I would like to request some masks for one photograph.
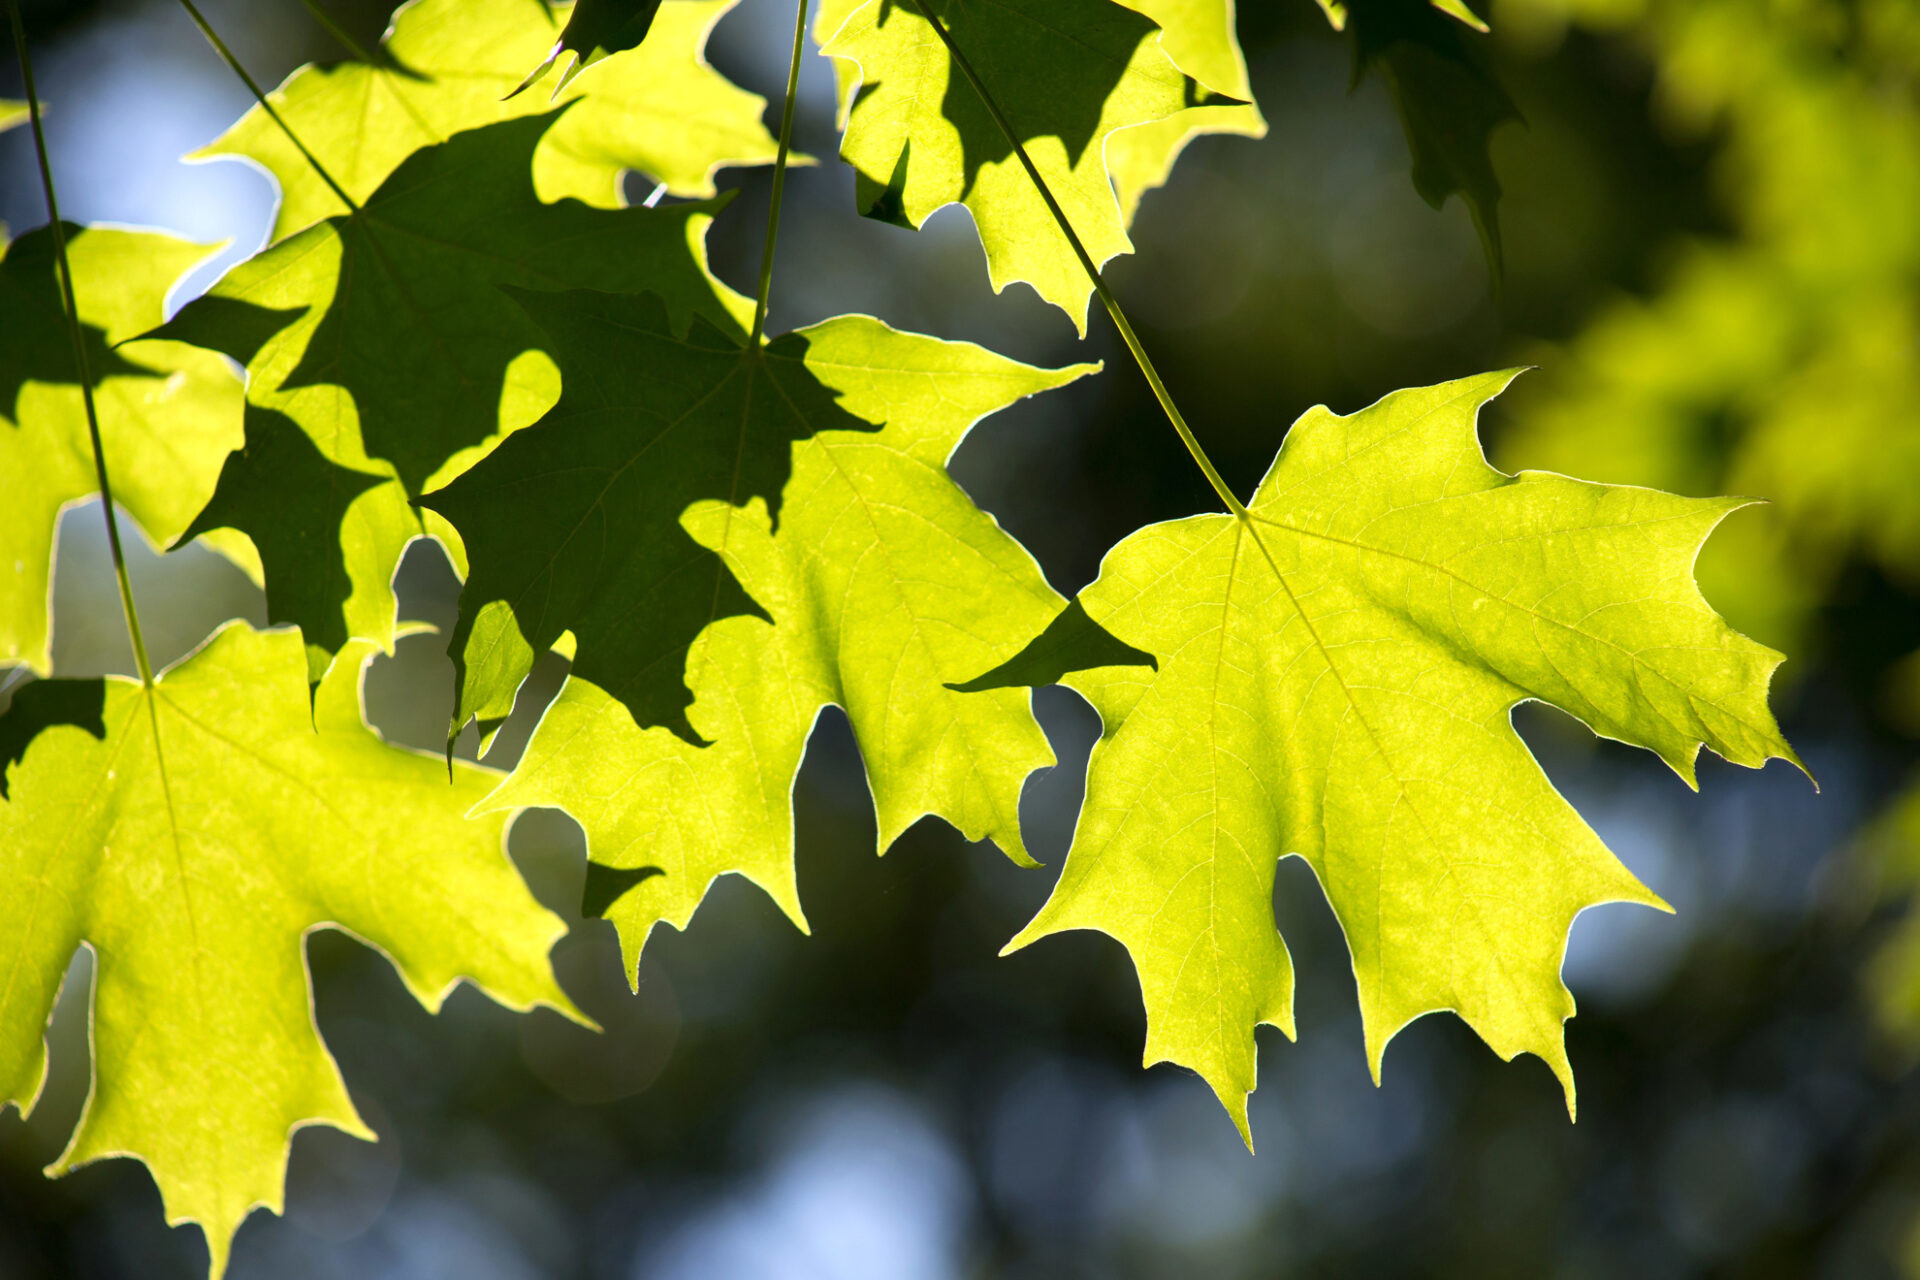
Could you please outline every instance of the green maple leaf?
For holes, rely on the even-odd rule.
[[[844,317],[802,331],[805,365],[860,428],[821,430],[795,445],[776,527],[765,501],[698,503],[682,519],[691,539],[720,557],[766,614],[717,620],[699,635],[686,660],[691,726],[712,745],[696,746],[663,727],[638,728],[623,702],[576,673],[547,712],[518,767],[485,806],[558,805],[583,824],[591,853],[587,908],[619,925],[630,979],[649,931],[662,920],[684,928],[714,877],[739,873],[763,888],[804,929],[794,878],[791,792],[814,720],[829,703],[844,707],[866,762],[882,850],[924,814],[938,814],[972,839],[989,838],[1027,865],[1016,809],[1025,776],[1053,760],[1022,689],[967,696],[942,686],[1014,651],[1060,604],[1030,556],[951,481],[945,463],[974,421],[1024,396],[1062,385],[1094,367],[1036,370],[974,347],[897,332],[868,317]]]
[[[552,411],[446,487],[421,499],[458,529],[471,566],[451,647],[460,679],[454,724],[503,719],[537,655],[571,632],[576,672],[610,690],[642,725],[664,724],[691,739],[683,675],[688,647],[709,621],[754,609],[717,556],[681,530],[680,515],[697,500],[717,498],[740,503],[757,494],[777,503],[790,467],[790,445],[823,429],[868,429],[847,414],[810,370],[806,336],[792,334],[756,349],[700,321],[677,333],[661,301],[651,296],[576,293],[520,299],[541,324],[562,372],[564,392]]]
[[[1202,135],[1219,134],[1264,138],[1268,126],[1253,100],[1245,63],[1237,38],[1234,0],[1120,0],[1160,25],[1162,48],[1177,67],[1214,94],[1233,103],[1193,106],[1163,120],[1119,131],[1107,141],[1106,164],[1120,200],[1124,222],[1130,225],[1143,194],[1166,183],[1176,160],[1189,142]]]
[[[310,704],[301,637],[232,623],[147,690],[127,679],[29,684],[4,720],[9,796],[0,809],[0,1053],[0,1103],[30,1109],[46,1076],[42,1032],[75,949],[86,944],[98,955],[92,1010],[93,1082],[86,1109],[55,1174],[106,1156],[133,1155],[150,1167],[172,1222],[200,1223],[218,1276],[234,1232],[255,1206],[279,1211],[292,1130],[316,1122],[371,1140],[315,1027],[303,940],[317,926],[338,927],[382,951],[429,1010],[465,979],[511,1007],[571,1009],[552,976],[546,954],[565,927],[528,892],[503,850],[504,818],[466,818],[495,780],[486,771],[388,747],[363,722],[358,685],[370,645],[347,649]]]
[[[1503,123],[1521,120],[1520,113],[1462,27],[1483,33],[1488,29],[1461,0],[1319,0],[1335,29],[1350,29],[1354,43],[1354,79],[1378,70],[1390,91],[1411,152],[1413,182],[1420,195],[1437,210],[1456,191],[1465,199],[1495,274],[1501,269],[1502,253],[1496,206],[1501,192],[1488,149],[1492,132]]]
[[[425,0],[399,9],[376,66],[361,62],[302,68],[269,97],[278,112],[352,198],[363,202],[414,152],[472,128],[551,110],[546,94],[507,96],[555,42],[554,20],[541,0]],[[543,140],[533,158],[534,188],[545,202],[571,197],[602,208],[624,204],[619,184],[626,170],[638,170],[680,196],[711,197],[718,167],[770,163],[777,148],[761,121],[766,100],[732,85],[704,60],[704,47],[712,27],[738,0],[668,0],[659,7],[657,30],[645,46],[610,58],[589,78],[554,96],[578,104]],[[273,235],[277,240],[347,210],[278,126],[257,106],[194,158],[243,157],[268,169],[282,192]]]
[[[449,542],[462,569],[458,540],[442,522],[423,523],[408,497],[452,477],[553,404],[559,390],[543,332],[502,288],[652,290],[667,300],[674,323],[684,328],[695,314],[734,329],[747,304],[707,274],[702,237],[714,207],[693,202],[666,209],[596,209],[572,200],[541,203],[530,179],[530,160],[560,115],[504,121],[422,149],[400,166],[355,214],[332,217],[242,263],[160,332],[224,352],[248,366],[248,403],[298,424],[319,456],[292,475],[236,454],[222,473],[211,519],[229,520],[265,552],[273,543],[307,579],[328,579],[325,597],[342,603],[311,611],[312,585],[267,578],[270,619],[299,625],[315,649],[316,670],[351,635],[391,644],[395,621],[391,576],[409,539],[431,532]],[[330,480],[324,499],[302,487],[322,476]]]
[[[116,500],[153,542],[164,547],[180,539],[213,489],[224,455],[240,442],[241,386],[218,356],[174,342],[146,341],[114,346],[161,323],[166,292],[180,276],[216,249],[162,234],[68,225],[66,231],[94,395]],[[8,317],[8,337],[0,346],[0,470],[7,499],[0,514],[0,667],[18,662],[45,676],[51,670],[49,592],[57,521],[64,506],[99,491],[92,449],[55,263],[51,228],[42,228],[0,247],[0,314]]]
[[[918,229],[935,210],[956,202],[966,205],[982,238],[995,291],[1021,280],[1072,317],[1083,334],[1091,287],[1068,243],[997,125],[912,0],[873,0],[849,13],[847,3],[823,7],[818,31],[833,33],[822,51],[859,69],[842,77],[845,130],[841,156],[855,167],[858,205],[864,214]],[[1107,167],[1107,145],[1117,131],[1161,121],[1219,97],[1173,64],[1152,21],[1110,0],[928,0],[1007,118],[1097,265],[1132,249]]]
[[[1052,898],[1009,948],[1070,928],[1100,929],[1123,942],[1136,962],[1149,1015],[1146,1060],[1181,1062],[1205,1076],[1244,1133],[1258,1022],[1292,1031],[1292,966],[1271,910],[1278,859],[1297,854],[1311,864],[1347,936],[1373,1071],[1397,1030],[1428,1011],[1454,1009],[1505,1059],[1526,1051],[1544,1058],[1574,1097],[1561,1026],[1574,1004],[1558,975],[1570,922],[1581,909],[1610,900],[1664,905],[1614,858],[1544,776],[1509,722],[1512,706],[1530,697],[1563,708],[1602,735],[1651,748],[1690,783],[1701,745],[1743,766],[1793,756],[1765,703],[1779,655],[1731,631],[1701,598],[1690,571],[1701,542],[1739,500],[1698,500],[1532,472],[1507,477],[1484,463],[1475,432],[1476,410],[1514,376],[1503,372],[1393,395],[1348,418],[1316,408],[1295,424],[1243,519],[1215,514],[1146,527],[1109,552],[1099,578],[1030,650],[967,689],[1060,680],[1087,696],[1104,720],[1073,845]],[[1097,628],[1157,661],[1152,667],[1074,651]]]

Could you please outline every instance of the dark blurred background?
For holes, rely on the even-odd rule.
[[[846,725],[830,714],[814,739],[798,792],[799,882],[815,934],[801,938],[755,889],[723,880],[684,935],[660,930],[628,995],[609,926],[587,920],[555,952],[561,978],[607,1033],[505,1012],[467,989],[429,1018],[379,957],[335,933],[310,942],[319,1024],[380,1144],[309,1130],[294,1139],[286,1218],[254,1217],[237,1239],[234,1277],[957,1280],[963,1277],[1867,1277],[1920,1272],[1920,1089],[1908,1074],[1920,969],[1890,950],[1914,853],[1896,817],[1920,730],[1920,549],[1913,538],[1920,449],[1920,21],[1910,0],[1503,0],[1480,46],[1526,119],[1495,136],[1507,269],[1495,289],[1466,209],[1420,202],[1392,101],[1308,0],[1243,0],[1241,33],[1270,137],[1198,140],[1136,222],[1137,252],[1109,272],[1173,390],[1232,483],[1248,492],[1296,415],[1317,402],[1347,413],[1392,389],[1518,363],[1537,364],[1485,424],[1495,461],[1704,493],[1740,488],[1777,502],[1734,515],[1701,566],[1711,598],[1739,625],[1791,654],[1776,686],[1781,719],[1823,789],[1779,763],[1757,774],[1705,760],[1696,796],[1658,762],[1534,706],[1517,718],[1554,781],[1677,916],[1610,905],[1576,922],[1565,972],[1582,1010],[1567,1032],[1581,1093],[1577,1125],[1540,1062],[1501,1063],[1455,1018],[1427,1017],[1400,1034],[1369,1083],[1349,962],[1318,887],[1298,860],[1283,864],[1275,907],[1301,973],[1297,1045],[1264,1028],[1250,1155],[1201,1081],[1169,1066],[1142,1071],[1139,988],[1117,943],[1080,933],[995,958],[1051,884],[929,819],[876,861],[871,807]],[[994,298],[966,214],[947,209],[919,235],[853,216],[851,172],[835,160],[830,68],[809,56],[798,144],[823,161],[790,182],[772,312],[776,330],[853,309],[1046,364],[1100,356],[1108,372],[1015,408],[976,429],[955,470],[1069,594],[1092,578],[1105,549],[1140,524],[1209,508],[1210,496],[1102,319],[1087,342],[1022,286]],[[234,241],[222,267],[261,243],[274,193],[243,165],[176,163],[240,116],[250,99],[166,0],[25,4],[65,213]],[[0,1117],[0,1277],[194,1276],[206,1263],[197,1232],[168,1230],[143,1167],[115,1160],[45,1181],[87,1090],[84,982],[72,981],[55,1022],[53,1092],[33,1118]],[[252,586],[211,552],[135,550],[134,580],[155,646],[176,657],[227,616],[263,617]],[[96,508],[65,520],[56,585],[56,665],[63,675],[130,670]],[[1029,785],[1024,810],[1035,855],[1060,865],[1097,721],[1073,694],[1035,695],[1063,764]],[[372,715],[393,740],[436,748],[452,688],[441,639],[417,636],[371,674]],[[293,0],[209,0],[208,14],[263,82],[339,53]],[[719,27],[711,56],[739,84],[778,93],[792,13],[785,0],[746,0]],[[512,851],[545,902],[576,920],[583,866],[578,830],[555,813],[528,813],[513,828]],[[743,196],[713,230],[714,264],[737,287],[753,281],[769,179],[732,171]],[[402,566],[402,614],[450,624],[458,587],[443,557],[422,543]],[[0,218],[21,231],[45,221],[25,129],[0,136]],[[363,40],[385,25],[378,0],[328,5]],[[9,48],[0,96],[21,97]]]

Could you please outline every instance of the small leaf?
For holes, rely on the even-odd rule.
[[[822,51],[858,69],[842,75],[845,134],[841,155],[856,169],[860,210],[917,228],[937,209],[956,202],[967,205],[982,238],[995,291],[1022,280],[1069,315],[1083,333],[1091,284],[1001,130],[913,1],[873,0],[858,8],[842,0],[823,6],[816,31],[832,34]],[[926,0],[991,92],[1097,265],[1132,249],[1107,168],[1107,145],[1118,130],[1160,121],[1198,105],[1227,101],[1180,71],[1166,53],[1151,20],[1110,0],[1012,0],[989,8],[951,0]]]
[[[89,945],[98,957],[92,1007],[93,1082],[87,1107],[55,1173],[111,1156],[135,1156],[153,1171],[171,1223],[200,1223],[218,1276],[234,1232],[256,1206],[280,1211],[289,1141],[296,1127],[319,1122],[371,1140],[315,1025],[303,940],[317,926],[337,927],[382,950],[418,1000],[432,1011],[465,979],[512,1008],[572,1008],[553,980],[546,955],[565,927],[534,900],[503,851],[504,815],[476,821],[464,815],[495,781],[484,769],[387,747],[363,722],[358,689],[369,646],[349,647],[310,702],[302,637],[232,623],[147,690],[127,679],[43,683],[24,710],[41,730],[8,773],[10,799],[0,803],[0,963],[0,1102],[31,1109],[47,1069],[42,1033],[75,949]]]
[[[173,342],[127,341],[162,322],[164,297],[180,276],[216,250],[159,233],[67,225],[66,232],[94,396],[116,502],[161,547],[179,540],[213,489],[223,456],[240,442],[241,386],[218,356]],[[43,676],[51,672],[50,613],[51,571],[57,524],[63,507],[98,493],[98,479],[58,277],[51,230],[43,227],[0,247],[0,314],[8,318],[7,340],[0,342],[0,475],[6,500],[0,507],[0,668],[21,663]]]
[[[1175,1060],[1203,1074],[1245,1133],[1257,1022],[1292,1030],[1293,968],[1271,908],[1278,859],[1297,854],[1311,864],[1348,939],[1375,1078],[1386,1043],[1408,1022],[1432,1010],[1454,1009],[1505,1059],[1526,1051],[1544,1058],[1574,1098],[1561,1027],[1574,1005],[1559,976],[1570,921],[1585,907],[1614,900],[1663,905],[1613,857],[1548,781],[1509,722],[1512,706],[1530,697],[1563,708],[1600,734],[1653,749],[1689,782],[1702,744],[1743,766],[1793,756],[1765,703],[1778,655],[1732,632],[1702,599],[1690,571],[1702,540],[1740,500],[1698,500],[1529,472],[1507,477],[1485,464],[1474,432],[1477,409],[1514,376],[1503,372],[1393,395],[1348,418],[1316,408],[1296,423],[1243,519],[1209,514],[1147,527],[1115,547],[1080,600],[1090,620],[1158,665],[1115,666],[1110,647],[1063,681],[1091,700],[1104,722],[1071,852],[1052,898],[1009,948],[1070,928],[1100,929],[1126,944],[1139,972],[1149,1019],[1146,1061]]]

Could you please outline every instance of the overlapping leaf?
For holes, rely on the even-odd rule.
[[[249,454],[236,454],[223,472],[211,519],[233,520],[265,554],[276,546],[296,573],[330,583],[317,610],[314,593],[270,573],[266,586],[271,620],[298,623],[316,650],[316,666],[351,635],[390,645],[395,621],[391,576],[408,539],[428,531],[453,539],[442,524],[423,524],[408,498],[468,466],[506,433],[537,418],[559,394],[551,363],[539,357],[546,337],[503,288],[651,290],[665,299],[673,324],[684,328],[695,314],[733,329],[744,303],[706,273],[702,240],[713,206],[691,202],[666,209],[595,209],[573,200],[541,203],[529,175],[532,158],[561,115],[505,121],[423,149],[400,166],[356,213],[327,219],[238,266],[162,331],[226,353],[248,365],[250,420],[295,425],[313,446],[295,470],[258,465]]]
[[[451,649],[461,676],[454,725],[503,718],[536,656],[571,631],[576,671],[623,702],[639,725],[667,725],[687,738],[685,668],[687,647],[710,621],[755,609],[717,557],[681,530],[681,513],[702,498],[740,503],[756,495],[777,506],[790,469],[791,445],[825,429],[865,429],[808,369],[808,340],[795,334],[756,349],[699,321],[677,332],[660,300],[653,297],[576,293],[520,298],[542,325],[566,387],[553,411],[422,504],[451,521],[468,552],[470,572]]]
[[[352,198],[364,202],[414,151],[483,125],[551,110],[548,93],[509,94],[556,43],[555,20],[543,0],[423,0],[400,8],[375,66],[357,61],[299,70],[270,97],[277,111]],[[599,207],[618,206],[622,173],[636,169],[680,196],[713,196],[716,168],[770,162],[777,148],[761,121],[765,100],[730,84],[704,60],[704,45],[713,26],[738,0],[665,0],[646,44],[608,58],[592,76],[566,87],[558,99],[578,103],[543,140],[533,156],[534,189],[545,202],[571,197]],[[257,106],[196,158],[244,157],[267,168],[282,190],[273,238],[277,240],[348,210],[270,118]],[[569,28],[585,7],[569,12]]]
[[[160,324],[165,296],[178,277],[214,250],[160,233],[69,225],[66,229],[97,412],[117,502],[157,545],[176,542],[212,491],[225,454],[240,442],[241,386],[218,356],[173,342],[144,341],[114,346]],[[56,268],[51,230],[44,227],[0,248],[0,314],[8,318],[7,337],[0,345],[0,471],[7,500],[0,512],[0,667],[21,663],[43,676],[51,670],[49,615],[52,556],[61,509],[98,491],[96,468]]]
[[[1203,1074],[1243,1129],[1255,1073],[1253,1027],[1264,1022],[1292,1031],[1292,964],[1271,912],[1277,860],[1298,854],[1313,867],[1349,942],[1374,1072],[1388,1039],[1429,1010],[1454,1009],[1504,1058],[1528,1051],[1546,1060],[1574,1097],[1561,1026],[1574,1004],[1558,976],[1569,924],[1582,908],[1606,901],[1660,902],[1611,855],[1546,779],[1510,724],[1511,707],[1528,697],[1558,705],[1604,735],[1653,749],[1689,782],[1701,745],[1745,766],[1791,755],[1765,703],[1778,655],[1732,632],[1701,598],[1690,569],[1702,540],[1739,500],[1698,500],[1535,473],[1506,476],[1485,464],[1475,435],[1475,413],[1512,375],[1495,374],[1393,395],[1349,418],[1315,409],[1294,425],[1244,519],[1205,515],[1141,529],[1114,549],[1079,600],[1086,619],[1158,665],[1119,665],[1110,652],[1076,656],[1075,635],[1100,634],[1069,611],[1023,655],[967,688],[1063,680],[1090,699],[1104,721],[1072,850],[1052,898],[1011,946],[1074,927],[1103,930],[1126,944],[1139,972],[1149,1019],[1146,1060],[1176,1060]]]
[[[571,1008],[553,980],[546,954],[565,926],[536,903],[503,852],[503,816],[472,820],[465,813],[494,783],[488,771],[389,747],[364,725],[358,689],[366,645],[345,652],[310,705],[301,637],[231,624],[147,690],[126,679],[30,684],[1,723],[9,795],[0,812],[0,1103],[31,1108],[46,1074],[41,1035],[74,952],[85,944],[98,956],[92,1007],[93,1085],[86,1110],[56,1172],[108,1156],[135,1155],[151,1168],[171,1222],[196,1221],[206,1230],[214,1275],[221,1273],[233,1233],[255,1206],[278,1211],[292,1130],[319,1122],[371,1139],[315,1026],[303,939],[318,926],[338,927],[382,950],[420,1001],[432,1010],[464,979],[510,1006]]]
[[[942,687],[1009,654],[1059,606],[1030,556],[955,486],[944,465],[973,421],[1022,397],[1068,382],[1090,368],[1032,369],[968,345],[903,334],[865,317],[845,317],[802,331],[782,358],[791,360],[833,397],[856,429],[820,430],[796,445],[776,524],[766,501],[697,503],[682,521],[693,541],[720,557],[767,616],[733,616],[706,626],[686,658],[690,726],[712,745],[695,746],[664,728],[640,728],[620,701],[576,672],[546,714],[519,766],[487,806],[555,805],[580,820],[590,849],[589,907],[619,925],[630,976],[649,931],[662,920],[683,928],[715,876],[732,872],[752,879],[804,928],[794,881],[791,790],[815,717],[829,703],[845,708],[867,765],[883,850],[923,814],[939,814],[971,839],[989,838],[1024,863],[1016,809],[1024,777],[1053,760],[1022,690],[963,695]]]
[[[858,68],[841,79],[846,126],[841,155],[856,169],[861,212],[916,228],[947,203],[964,203],[978,227],[996,292],[1016,280],[1027,282],[1084,328],[1091,285],[1004,135],[913,0],[871,0],[858,8],[844,2],[823,7],[817,31],[831,34],[822,51]],[[1107,143],[1118,131],[1163,120],[1222,98],[1174,64],[1151,20],[1110,0],[1011,0],[988,7],[973,0],[926,0],[991,93],[1097,264],[1132,249],[1107,167]],[[1220,56],[1215,42],[1197,37],[1194,47]]]

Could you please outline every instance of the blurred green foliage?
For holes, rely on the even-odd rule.
[[[1573,20],[1603,30],[1625,30],[1651,54],[1656,71],[1655,107],[1665,128],[1685,134],[1724,133],[1712,178],[1734,234],[1679,243],[1652,296],[1623,298],[1605,307],[1571,341],[1536,355],[1547,376],[1515,390],[1517,426],[1504,441],[1508,459],[1598,479],[1694,492],[1764,495],[1774,505],[1731,523],[1701,566],[1709,594],[1738,626],[1768,642],[1805,652],[1808,613],[1825,598],[1845,557],[1858,551],[1909,580],[1920,573],[1920,244],[1920,10],[1902,0],[1709,0],[1705,3],[1635,4],[1618,0],[1509,0],[1500,16],[1529,26]]]
[[[1732,519],[1703,555],[1699,572],[1709,596],[1742,629],[1800,655],[1824,641],[1817,614],[1847,589],[1847,565],[1864,558],[1907,590],[1920,589],[1920,7],[1901,0],[1734,0],[1665,4],[1614,0],[1507,0],[1500,16],[1534,28],[1568,22],[1627,34],[1649,52],[1657,73],[1656,107],[1667,130],[1722,137],[1712,176],[1732,234],[1681,242],[1651,296],[1617,299],[1568,342],[1537,355],[1548,376],[1516,391],[1516,426],[1504,441],[1508,459],[1586,476],[1698,493],[1736,492],[1770,500]],[[1920,1052],[1920,918],[1893,938],[1871,968],[1873,999],[1883,1024],[1911,1052]],[[1871,872],[1891,895],[1905,896],[1920,880],[1920,783],[1865,841]],[[1881,719],[1911,732],[1909,665],[1881,672]]]

